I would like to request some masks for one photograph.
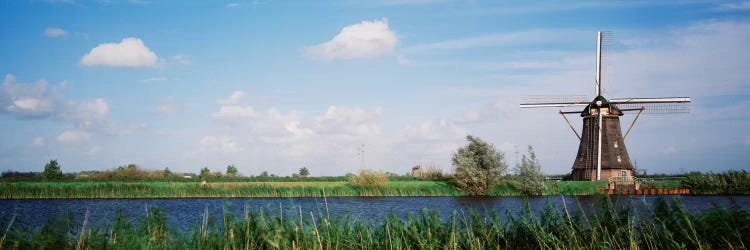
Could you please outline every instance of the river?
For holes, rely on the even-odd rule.
[[[334,198],[252,198],[204,199],[42,199],[0,200],[0,225],[4,229],[15,214],[14,227],[38,227],[48,220],[59,218],[69,212],[74,226],[82,224],[87,210],[89,215],[89,227],[104,227],[111,223],[119,209],[130,218],[140,218],[146,214],[147,209],[160,208],[164,210],[169,224],[181,230],[187,230],[196,226],[200,222],[205,210],[210,215],[221,219],[222,211],[228,211],[240,217],[245,209],[262,210],[267,214],[277,215],[281,213],[287,218],[297,219],[300,212],[305,216],[309,216],[312,211],[316,216],[328,214],[332,217],[347,216],[375,223],[391,213],[403,218],[412,213],[418,213],[424,209],[437,211],[446,218],[455,211],[473,210],[482,213],[497,211],[503,217],[507,212],[514,214],[520,213],[527,201],[533,212],[549,208],[561,210],[567,207],[571,214],[581,211],[589,213],[601,207],[603,196],[547,196],[526,198],[520,197],[426,197]],[[680,199],[687,210],[694,213],[716,206],[727,207],[739,207],[750,212],[750,196],[668,196],[667,199]],[[618,208],[630,207],[647,214],[650,206],[658,196],[612,196]]]

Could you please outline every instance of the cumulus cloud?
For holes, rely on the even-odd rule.
[[[212,114],[213,118],[220,121],[230,123],[235,123],[241,120],[245,119],[254,118],[259,115],[252,106],[248,105],[242,105],[245,101],[245,93],[242,91],[234,91],[231,95],[226,98],[219,99],[217,102],[220,106],[219,111]]]
[[[4,112],[16,115],[23,118],[41,118],[48,117],[53,114],[58,109],[56,102],[58,102],[59,96],[56,92],[50,90],[46,81],[42,80],[30,84],[24,83],[17,83],[14,75],[7,74],[2,85],[0,87],[0,106]]]
[[[68,102],[66,107],[58,116],[64,120],[69,121],[74,123],[81,127],[87,128],[104,123],[109,112],[109,107],[105,100],[100,98],[98,98],[90,101]]]
[[[200,144],[203,149],[210,152],[218,152],[226,154],[239,152],[244,150],[236,144],[230,137],[226,136],[205,136],[200,140]]]
[[[347,26],[342,29],[339,34],[329,41],[324,43],[306,48],[306,56],[313,58],[326,60],[345,59],[370,58],[378,57],[393,51],[398,42],[397,36],[389,27],[388,21],[385,19],[372,21],[363,21],[360,23]]]
[[[226,98],[219,99],[218,98],[217,103],[221,105],[237,105],[244,101],[245,97],[245,93],[242,91],[235,91]]]
[[[77,143],[88,142],[90,139],[90,134],[84,130],[78,129],[71,129],[63,132],[57,136],[57,140],[60,142],[67,143]]]
[[[379,123],[380,123],[381,109],[377,109],[372,113],[356,107],[334,106],[330,106],[327,110],[325,114],[317,118],[315,124],[316,132],[323,134],[333,134],[347,138],[355,138],[359,136],[372,135],[378,135],[381,133]]]
[[[119,43],[106,43],[100,44],[82,57],[79,63],[86,66],[100,66],[123,67],[138,67],[153,66],[157,63],[158,59],[157,55],[153,52],[138,38],[128,37],[130,38],[125,38]]]
[[[67,35],[67,32],[61,28],[49,27],[45,29],[44,34],[45,36],[54,38],[63,36]]]

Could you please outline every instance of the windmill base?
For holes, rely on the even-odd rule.
[[[623,177],[627,179],[632,179],[633,175],[632,170],[628,169],[602,169],[601,174],[601,180],[608,180],[613,177],[617,178],[621,178]],[[573,169],[571,176],[571,180],[591,181],[596,180],[597,175],[596,173],[596,169]]]

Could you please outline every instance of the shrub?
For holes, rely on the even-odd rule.
[[[469,135],[467,137],[468,145],[459,149],[453,156],[452,163],[455,170],[455,180],[458,188],[473,195],[487,195],[490,190],[500,179],[507,170],[508,167],[502,152],[497,152],[494,146],[485,142],[479,138]]]
[[[515,187],[524,195],[542,195],[544,190],[544,176],[541,170],[541,166],[536,158],[533,148],[529,145],[528,150],[529,156],[523,155],[521,160],[521,164],[516,167],[516,171],[519,177],[519,181]]]
[[[358,175],[349,175],[348,180],[349,184],[356,187],[382,187],[388,185],[388,179],[387,174],[381,171],[377,171],[366,169],[361,169]]]

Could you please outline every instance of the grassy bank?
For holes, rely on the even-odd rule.
[[[460,196],[467,195],[446,181],[410,180],[391,180],[383,187],[355,187],[344,181],[336,180],[316,181],[306,180],[304,181],[243,182],[237,181],[223,182],[209,182],[204,185],[197,181],[187,182],[183,181],[175,182],[145,181],[128,182],[112,181],[18,182],[0,182],[0,199],[51,198],[212,198],[235,197],[320,197],[324,195],[330,197],[404,196]],[[589,195],[602,194],[607,185],[607,181],[546,181],[544,195]],[[517,181],[509,177],[493,188],[489,194],[493,196],[522,196],[521,192],[516,189]],[[680,181],[653,181],[641,186],[650,188],[658,187],[662,188],[681,187]]]
[[[393,215],[375,223],[366,223],[359,219],[346,217],[331,218],[326,214],[295,214],[279,216],[270,211],[247,209],[247,214],[235,215],[228,212],[216,217],[207,215],[189,231],[179,231],[167,223],[166,215],[158,209],[151,209],[144,218],[132,220],[119,213],[109,225],[96,228],[74,226],[69,217],[62,217],[38,228],[25,228],[4,224],[3,229],[7,228],[0,242],[0,248],[17,249],[253,249],[640,249],[743,249],[750,244],[750,213],[738,208],[713,208],[699,214],[689,214],[679,202],[657,199],[650,211],[614,210],[612,203],[604,202],[600,211],[594,214],[572,214],[567,210],[543,209],[533,214],[528,208],[517,215],[509,214],[503,219],[498,213],[482,214],[467,212],[456,212],[445,215],[427,211],[403,219]]]
[[[464,194],[447,183],[432,181],[391,181],[386,186],[374,188],[353,187],[344,181],[323,181],[317,182],[307,181],[305,182],[210,182],[203,185],[198,182],[9,182],[3,183],[0,192],[0,198],[9,199],[36,198],[192,198],[215,197],[319,197],[324,195],[332,197],[339,196],[455,196]]]

